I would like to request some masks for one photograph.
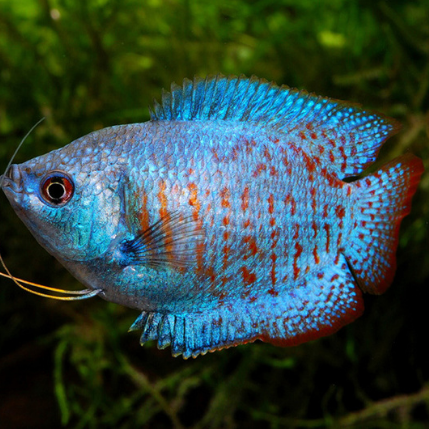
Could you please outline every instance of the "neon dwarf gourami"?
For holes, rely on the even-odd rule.
[[[100,297],[141,311],[131,330],[142,330],[141,343],[156,339],[160,349],[171,345],[173,355],[189,357],[258,339],[282,346],[294,345],[329,334],[357,318],[363,311],[362,292],[382,294],[393,280],[400,221],[410,210],[411,200],[423,170],[421,159],[407,153],[367,177],[347,182],[343,179],[357,176],[373,163],[383,142],[400,129],[397,121],[353,104],[279,86],[261,79],[218,75],[204,79],[184,80],[182,87],[173,84],[170,93],[164,91],[161,104],[155,103],[150,122],[109,127],[89,134],[62,148],[10,168],[3,177],[3,189],[13,208],[42,246],[88,288],[99,291]]]

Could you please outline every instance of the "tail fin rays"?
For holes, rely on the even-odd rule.
[[[360,195],[357,199],[357,205],[354,213],[355,227],[344,253],[362,290],[374,294],[381,294],[389,287],[393,279],[396,267],[396,251],[398,244],[399,227],[402,219],[411,211],[411,200],[416,190],[421,175],[424,169],[420,159],[411,154],[406,154],[388,163],[377,172],[356,182],[355,186]]]

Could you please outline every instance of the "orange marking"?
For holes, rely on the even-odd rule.
[[[299,236],[299,226],[300,228],[299,224],[295,224],[294,227],[295,225],[295,232],[293,238],[295,240],[297,240]]]
[[[345,215],[345,208],[343,207],[344,206],[338,205],[335,210],[336,215],[339,219],[343,219]]]
[[[210,266],[206,269],[205,274],[208,278],[209,277],[212,284],[212,286],[216,278],[215,273],[213,266]]]
[[[306,140],[307,138],[304,132],[301,131],[299,134],[299,135],[302,140]]]
[[[254,256],[258,253],[259,250],[258,247],[254,238],[250,237],[249,244],[249,249],[253,257]]]
[[[272,253],[271,257],[270,258],[272,262],[271,273],[271,281],[273,286],[273,288],[276,283],[276,263],[277,257],[275,253]]]
[[[341,243],[342,239],[342,235],[341,231],[338,235],[337,242],[337,247],[339,250]]]
[[[223,220],[223,224],[224,226],[228,226],[230,222],[229,217],[229,215],[228,215],[224,217]]]
[[[140,226],[142,231],[146,231],[149,227],[149,214],[147,205],[148,199],[147,194],[142,189],[142,205],[141,210],[139,214],[139,220]]]
[[[166,185],[165,181],[161,179],[159,183],[159,190],[158,197],[161,206],[159,212],[162,219],[170,216],[167,209],[167,205],[168,201],[165,193],[166,189]],[[170,222],[163,223],[163,228],[164,236],[168,238],[172,238],[172,234]],[[174,260],[173,249],[173,245],[172,243],[165,246],[165,252],[169,255],[169,259]]]
[[[197,243],[196,247],[197,261],[197,273],[202,273],[203,271],[204,264],[203,261],[203,257],[205,249],[204,241],[202,240],[201,240]]]
[[[313,124],[310,122],[306,124],[306,128],[311,131],[312,129],[313,131]]]
[[[296,203],[293,197],[289,194],[288,194],[285,199],[285,205],[290,205],[291,215],[295,215],[296,213]]]
[[[315,162],[303,151],[302,150],[302,155],[306,164],[307,169],[310,173],[314,172],[315,168]]]
[[[243,283],[247,286],[253,284],[256,280],[256,274],[254,273],[250,273],[246,266],[244,266],[241,268],[242,272]]]
[[[214,149],[212,149],[212,152],[217,162],[218,160],[219,162],[219,158],[216,150]]]
[[[276,225],[276,221],[274,217],[271,217],[270,220],[270,226],[273,227]]]
[[[326,225],[325,223],[324,228],[326,232],[326,252],[329,253],[330,243],[330,227],[327,223]]]
[[[314,233],[314,238],[316,238],[318,230],[318,229],[317,225],[315,221],[312,222],[312,226]]]
[[[318,138],[316,133],[311,133],[310,136],[312,139],[317,139]]]
[[[273,176],[277,176],[278,174],[277,169],[273,166],[271,167],[270,168],[270,175]]]
[[[230,192],[228,188],[226,187],[224,187],[220,192],[221,200],[222,198],[221,203],[222,207],[226,208],[230,207],[230,203],[229,200],[230,196]]]
[[[278,232],[275,230],[273,230],[271,234],[272,244],[271,243],[271,247],[273,250],[276,246],[278,242],[278,239],[276,237],[278,236]]]
[[[303,249],[302,247],[299,243],[295,243],[295,246],[296,252],[294,256],[293,268],[294,274],[294,279],[295,281],[298,277],[300,272],[300,270],[297,265],[298,259],[302,253]]]
[[[266,171],[267,167],[266,164],[260,163],[256,166],[256,170],[253,173],[253,177],[257,177],[263,172],[261,171]]]
[[[325,218],[329,217],[328,216],[328,212],[329,206],[328,204],[325,204],[323,210],[323,214],[321,215]]]
[[[243,223],[244,228],[248,228],[250,225],[250,219],[247,219],[244,223],[244,225]]]
[[[166,184],[164,180],[161,179],[159,183],[159,189],[158,198],[161,206],[159,212],[159,213],[161,217],[165,217],[168,215],[167,206],[167,198],[165,192],[166,188]]]
[[[318,249],[316,244],[313,250],[313,253],[316,265],[320,263],[320,259],[317,251]]]
[[[206,210],[206,214],[207,216],[210,212],[211,210],[211,206],[210,202],[207,206]]]
[[[223,259],[224,269],[228,262],[228,258],[230,251],[230,247],[226,245],[223,247],[223,251],[224,255]]]
[[[242,197],[242,202],[241,207],[243,212],[244,212],[248,209],[249,205],[249,188],[245,186]]]
[[[273,194],[269,194],[271,195],[269,196],[268,201],[269,205],[268,210],[270,214],[273,214],[274,210],[274,198]]]
[[[197,186],[193,183],[188,184],[188,186],[190,192],[189,203],[189,204],[194,207],[193,218],[196,221],[198,221],[199,213],[201,206],[200,202],[197,198]]]
[[[312,204],[311,204],[313,212],[315,213],[316,211],[316,189],[311,187],[310,192],[312,199]]]
[[[246,149],[246,153],[248,154],[252,153],[254,145],[255,146],[256,146],[256,142],[253,140],[250,141],[250,142],[247,140],[245,140]]]

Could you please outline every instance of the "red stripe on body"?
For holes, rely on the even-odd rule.
[[[230,203],[229,201],[230,195],[230,191],[227,187],[223,187],[220,192],[221,200],[221,205],[223,208],[227,208],[230,207]]]
[[[159,213],[161,218],[166,218],[170,216],[168,212],[167,207],[168,202],[166,194],[166,185],[165,181],[161,179],[159,183],[159,187],[158,198],[160,205]],[[171,226],[170,222],[162,222],[164,235],[168,239],[172,238],[172,233]],[[172,240],[168,240],[170,244],[166,244],[165,249],[166,254],[169,255],[170,259],[174,259],[173,248]]]
[[[320,263],[320,259],[318,253],[318,248],[317,244],[316,244],[313,250],[313,254],[314,258],[316,264],[319,264]]]
[[[249,206],[249,188],[247,187],[245,187],[241,198],[242,200],[241,208],[243,212],[244,213],[245,213]]]
[[[285,199],[284,202],[286,206],[290,206],[290,209],[291,215],[295,215],[296,213],[296,203],[294,198],[289,194],[288,194]]]
[[[329,253],[330,245],[330,226],[327,224],[325,224],[324,227],[326,234],[326,252]]]
[[[165,181],[161,179],[159,182],[159,186],[158,199],[160,203],[159,215],[163,218],[167,216],[168,216],[167,205],[167,198],[165,193],[166,189],[166,185]]]
[[[146,231],[149,227],[149,215],[147,203],[148,203],[148,197],[144,190],[142,190],[142,204],[141,209],[138,216],[140,225],[141,231]]]
[[[273,214],[274,210],[274,198],[273,194],[270,194],[268,200],[269,205],[268,210],[269,214]]]
[[[296,252],[294,256],[293,269],[294,275],[294,279],[295,281],[298,277],[300,272],[300,268],[298,268],[298,260],[303,251],[303,247],[297,242],[295,245]]]
[[[256,274],[249,271],[246,266],[244,266],[241,268],[242,272],[242,276],[243,282],[245,286],[248,286],[252,284],[256,281]]]
[[[312,187],[310,190],[311,198],[311,206],[314,214],[315,213],[316,213],[317,200],[316,199],[316,189]]]

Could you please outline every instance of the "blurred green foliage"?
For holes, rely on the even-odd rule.
[[[400,1],[230,0],[146,0],[0,0],[0,165],[4,168],[21,138],[40,117],[46,117],[19,152],[17,163],[42,154],[96,129],[116,124],[147,121],[147,105],[174,81],[180,83],[184,77],[219,73],[251,74],[332,97],[356,101],[399,119],[404,125],[402,133],[387,143],[380,156],[380,163],[409,150],[423,158],[428,168],[429,141],[429,3],[425,0]],[[152,343],[140,348],[137,335],[126,333],[137,313],[97,299],[70,304],[48,301],[26,294],[4,279],[0,279],[0,428],[50,427],[181,428],[317,428],[321,427],[424,428],[429,420],[429,353],[427,349],[427,286],[429,275],[428,236],[429,214],[429,174],[425,174],[414,200],[412,214],[404,220],[398,253],[398,272],[390,291],[384,297],[365,297],[366,311],[361,319],[330,337],[287,350],[258,342],[187,361],[171,358],[169,349],[159,352]],[[41,249],[15,215],[4,197],[0,194],[0,250],[13,273],[21,277],[57,287],[78,288],[78,283]]]

